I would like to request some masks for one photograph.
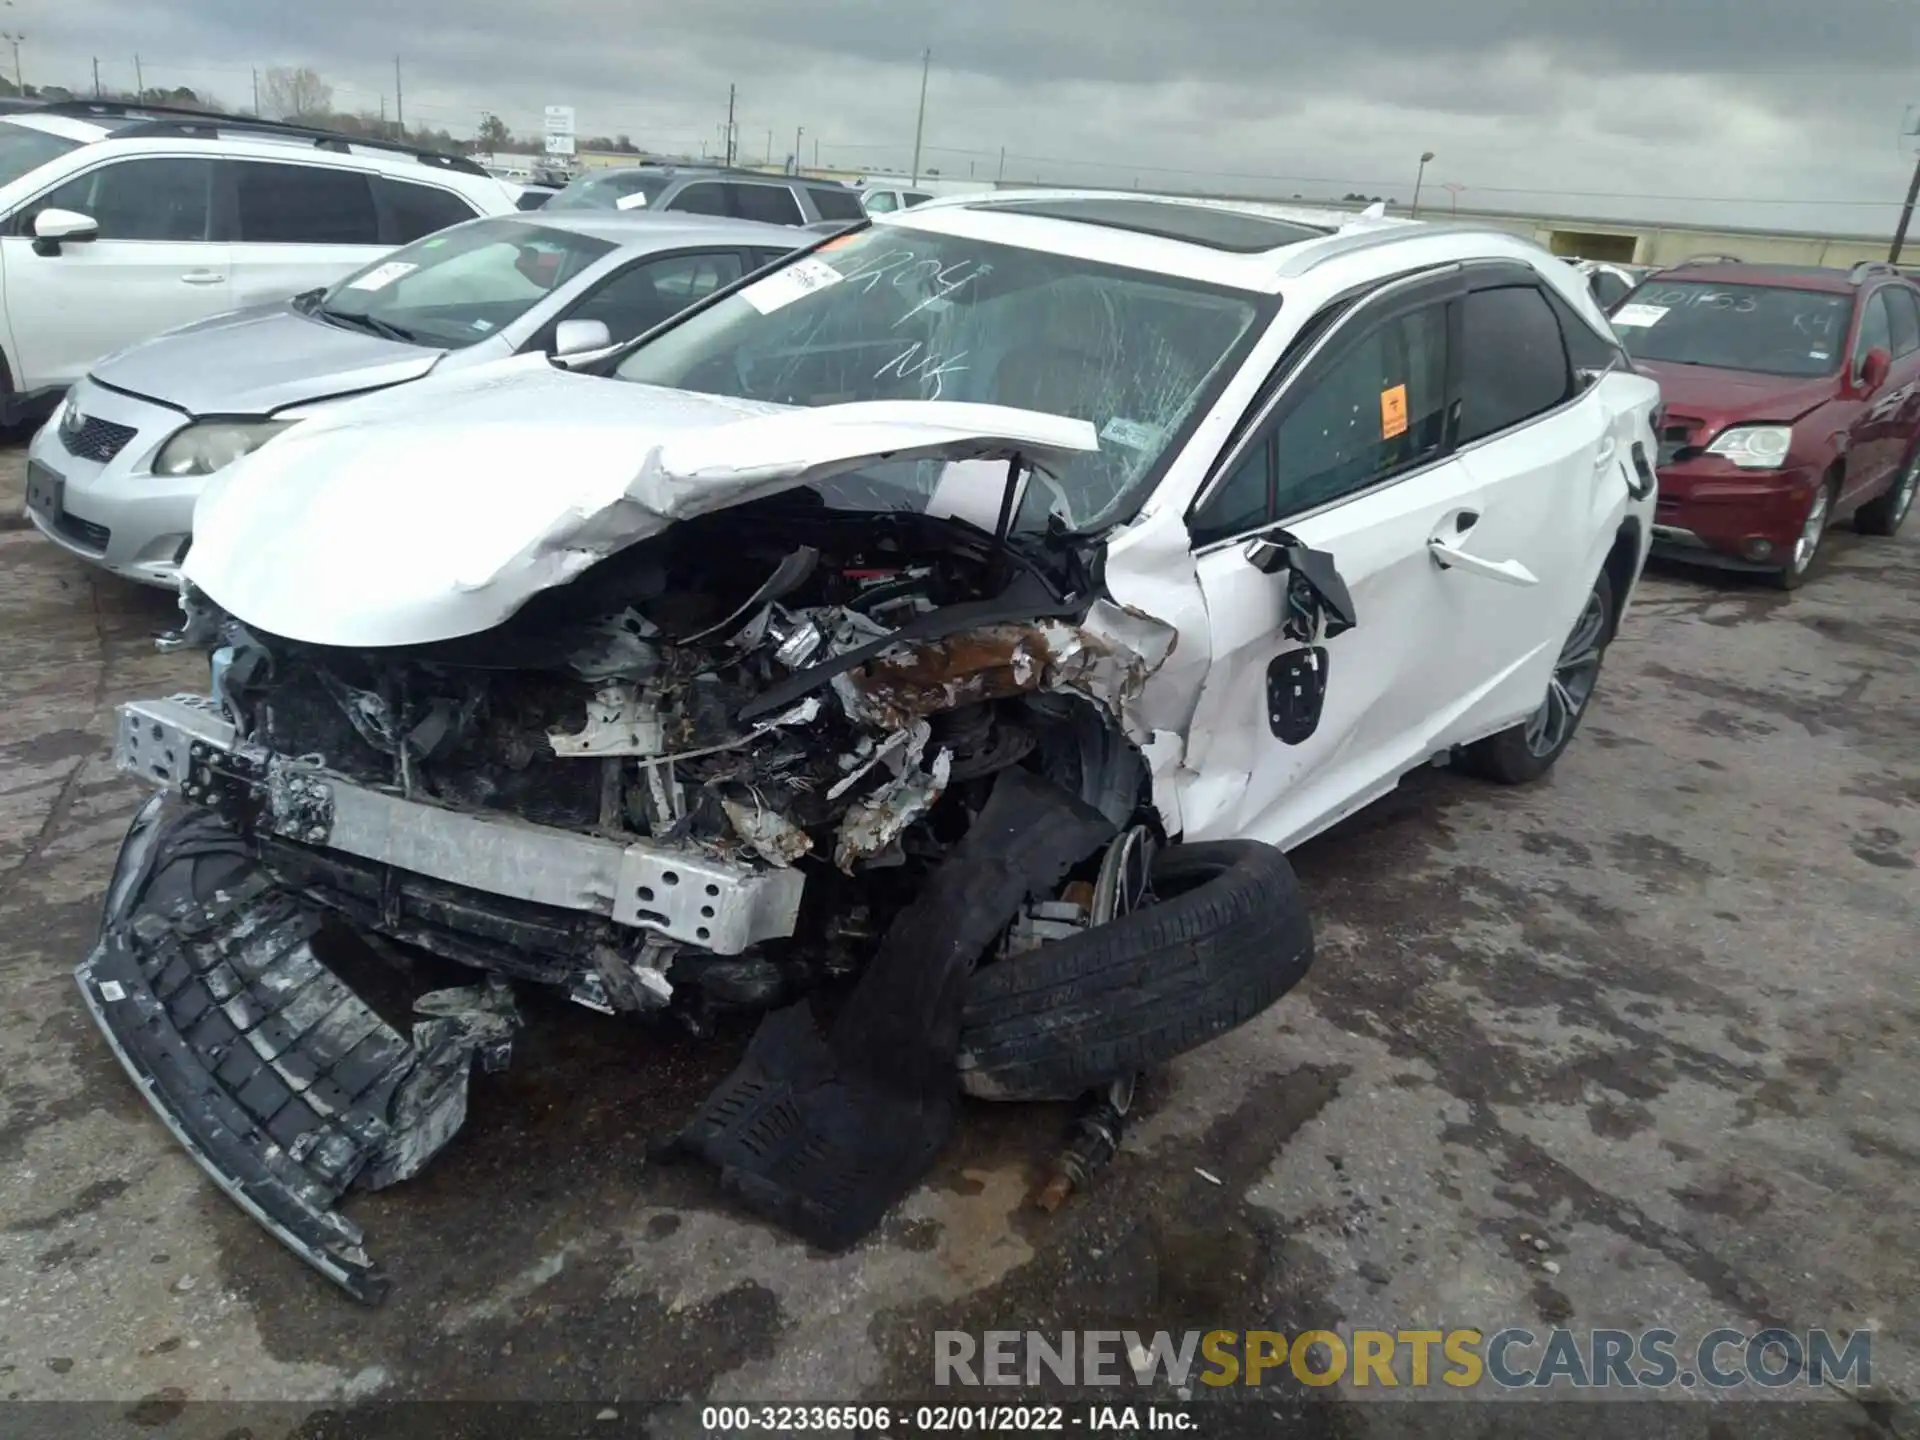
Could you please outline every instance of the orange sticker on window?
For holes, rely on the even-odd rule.
[[[816,246],[814,253],[824,253],[844,248],[856,242],[860,237],[859,232],[836,236],[823,243]]]
[[[1407,409],[1407,393],[1405,384],[1399,384],[1382,391],[1380,396],[1382,436],[1386,439],[1392,439],[1406,432],[1408,428]]]

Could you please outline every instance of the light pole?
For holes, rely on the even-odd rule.
[[[795,142],[793,152],[793,173],[798,176],[801,170],[801,140],[805,128],[797,125],[795,135]]]
[[[1451,213],[1457,214],[1457,206],[1458,194],[1466,187],[1458,182],[1445,182],[1442,187],[1449,192]]]
[[[14,32],[0,33],[0,39],[4,39],[11,45],[16,93],[19,97],[24,99],[24,83],[21,71],[19,53],[20,45],[25,36]]]
[[[1916,148],[1915,169],[1897,223],[1889,254],[1889,264],[1897,264],[1903,250],[1916,204],[1920,199],[1920,106],[1908,110],[1902,126],[1904,137],[1914,140]]]
[[[923,70],[914,146],[912,185],[917,187],[920,176],[920,170],[928,73],[930,65],[930,49],[923,51]]]
[[[1416,184],[1410,211],[1410,218],[1417,218],[1420,191],[1426,165],[1435,158],[1434,151],[1425,151],[1421,153],[1416,180]]]

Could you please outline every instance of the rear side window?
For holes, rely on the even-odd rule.
[[[916,206],[932,199],[931,195],[918,192],[910,192],[905,197],[905,204],[909,207]]]
[[[1239,535],[1363,490],[1438,453],[1442,441],[1445,406],[1446,325],[1444,307],[1437,304],[1388,319],[1350,343],[1325,365],[1316,363],[1285,401],[1279,418],[1246,453],[1191,524],[1194,543],[1205,544]]]
[[[869,192],[864,198],[864,207],[868,213],[877,214],[890,213],[898,209],[898,198],[894,192],[884,191]]]
[[[726,216],[730,214],[725,187],[717,182],[696,182],[688,185],[669,201],[665,208],[672,211],[713,216]]]
[[[1912,290],[1902,287],[1891,287],[1884,291],[1889,309],[1890,332],[1895,356],[1904,356],[1920,348],[1920,303]]]
[[[387,213],[389,231],[385,238],[393,244],[407,244],[426,235],[475,217],[477,212],[466,200],[454,193],[440,188],[380,177],[374,181]]]
[[[210,233],[214,164],[212,160],[152,157],[123,160],[94,169],[64,184],[32,205],[32,214],[51,207],[88,215],[97,222],[99,239],[189,242],[206,240]],[[25,216],[23,233],[31,233],[31,216]]]
[[[739,218],[783,225],[800,225],[804,218],[797,201],[789,189],[783,186],[752,184],[734,184],[727,187],[734,207],[733,213]]]
[[[1559,323],[1542,292],[1530,286],[1511,286],[1471,292],[1462,301],[1462,340],[1459,366],[1461,407],[1457,443],[1466,444],[1520,424],[1562,403],[1572,394],[1572,377]]]
[[[318,166],[242,161],[229,162],[234,182],[237,237],[241,242],[370,245],[380,244],[380,227],[369,177],[359,172]]]
[[[1546,296],[1560,326],[1570,362],[1576,371],[1596,373],[1626,362],[1626,357],[1613,341],[1599,334],[1574,308],[1558,295],[1548,290]]]
[[[856,194],[843,187],[808,187],[808,193],[821,218],[827,220],[859,220],[864,218],[865,213]]]
[[[1596,301],[1603,310],[1610,310],[1622,300],[1629,291],[1630,286],[1618,276],[1606,271],[1595,271],[1589,278],[1589,287]]]

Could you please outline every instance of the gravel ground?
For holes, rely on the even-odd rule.
[[[199,662],[156,654],[149,637],[172,621],[171,598],[94,576],[19,520],[20,454],[0,462],[0,971],[12,1002],[0,1017],[0,1395],[115,1402],[92,1415],[138,1429],[194,1419],[186,1400],[297,1401],[284,1422],[340,1397],[837,1400],[927,1392],[935,1329],[1527,1325],[1873,1329],[1876,1391],[1920,1394],[1916,940],[1920,932],[1920,526],[1895,543],[1836,534],[1825,577],[1793,597],[1683,571],[1650,575],[1614,649],[1584,732],[1549,781],[1513,792],[1425,771],[1382,805],[1296,854],[1322,937],[1316,972],[1287,1002],[1153,1080],[1122,1154],[1094,1191],[1047,1217],[1025,1203],[1062,1131],[1060,1110],[974,1106],[931,1179],[869,1241],[840,1257],[812,1251],[726,1204],[698,1169],[648,1167],[643,1143],[683,1118],[736,1054],[575,1009],[538,1008],[506,1075],[477,1078],[469,1126],[423,1178],[352,1204],[395,1284],[383,1309],[361,1309],[300,1265],[208,1184],[134,1093],[83,1015],[69,973],[89,942],[115,845],[141,792],[112,773],[105,741],[119,699],[200,684]],[[1384,1434],[1395,1411],[1343,1386],[1303,1413],[1304,1433]],[[1844,1402],[1813,1408],[1833,1434],[1906,1431],[1912,1413]]]

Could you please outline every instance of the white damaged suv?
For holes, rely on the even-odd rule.
[[[702,1033],[742,1012],[766,1015],[737,1070],[674,1138],[751,1206],[821,1244],[849,1244],[922,1174],[950,1130],[960,1092],[1005,1099],[1093,1095],[1116,1126],[1132,1079],[1277,1001],[1308,968],[1312,933],[1284,852],[1443,758],[1511,783],[1544,773],[1573,737],[1648,550],[1657,387],[1631,370],[1579,274],[1530,244],[1500,233],[1151,197],[1025,192],[930,203],[833,239],[696,307],[583,373],[531,356],[353,403],[293,427],[221,473],[197,510],[180,639],[211,650],[211,693],[123,706],[119,761],[163,787],[129,833],[80,987],[114,1050],[215,1180],[312,1264],[363,1298],[383,1286],[340,1197],[415,1174],[461,1122],[470,1061],[506,1062],[516,982],[547,983],[596,1009],[665,1014]],[[323,927],[384,957],[348,964],[314,938]],[[824,1030],[809,1003],[838,997]]]

